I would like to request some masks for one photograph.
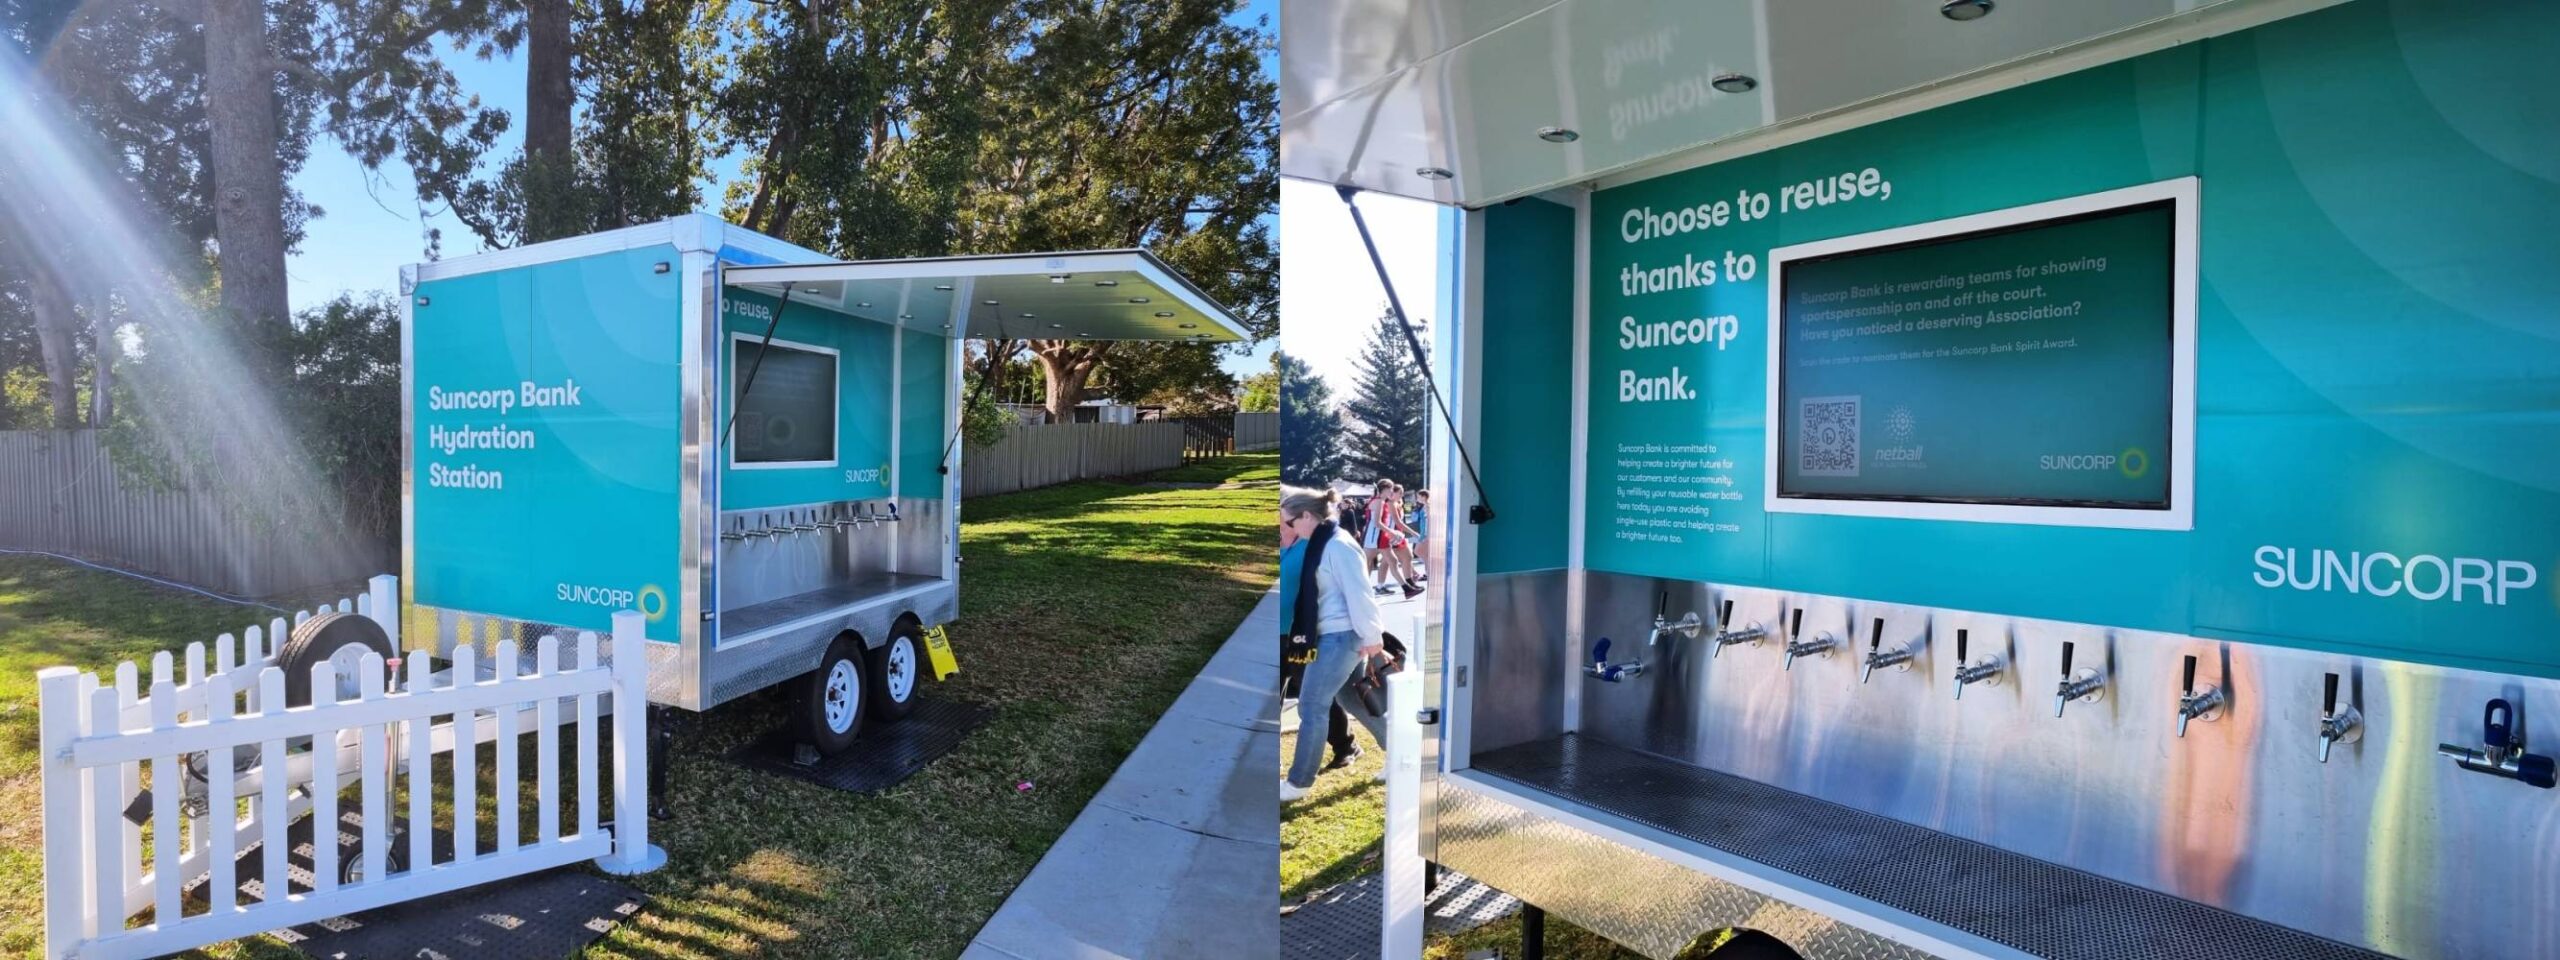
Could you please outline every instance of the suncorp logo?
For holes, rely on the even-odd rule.
[[[606,586],[582,585],[563,582],[555,585],[555,596],[565,602],[602,607],[615,611],[635,609],[652,621],[660,620],[667,611],[667,596],[663,589],[653,584],[641,587],[637,591]]]
[[[2539,581],[2539,570],[2529,562],[2420,554],[2404,558],[2389,552],[2337,551],[2323,548],[2301,549],[2268,545],[2256,548],[2253,581],[2264,588],[2327,592],[2342,590],[2384,598],[2402,594],[2420,601],[2482,602],[2491,605],[2507,605],[2512,591],[2529,589]]]
[[[2116,453],[2050,454],[2039,456],[2039,469],[2046,471],[2116,471],[2128,479],[2137,479],[2147,473],[2149,464],[2147,452],[2137,446]]]

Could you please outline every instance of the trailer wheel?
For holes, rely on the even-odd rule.
[[[1782,940],[1764,932],[1747,928],[1730,928],[1703,935],[1677,957],[1687,960],[1694,955],[1700,960],[1803,960],[1802,955]]]
[[[924,666],[924,653],[920,627],[911,620],[901,620],[883,645],[868,652],[873,683],[869,708],[871,719],[884,723],[893,723],[905,717],[912,711]]]
[[[857,737],[861,723],[866,690],[864,679],[862,647],[859,639],[848,633],[833,640],[817,668],[803,679],[798,703],[803,737],[822,753],[836,753],[850,746]]]
[[[296,707],[308,706],[312,700],[310,668],[321,661],[335,665],[338,679],[337,698],[340,702],[355,698],[356,678],[364,653],[373,652],[387,660],[398,656],[384,630],[367,615],[334,612],[320,613],[294,627],[276,655],[276,664],[283,670],[287,706]]]

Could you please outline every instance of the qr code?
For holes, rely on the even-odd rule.
[[[1805,476],[1859,477],[1860,454],[1861,396],[1805,397],[1799,401],[1797,430],[1799,463],[1798,473]]]

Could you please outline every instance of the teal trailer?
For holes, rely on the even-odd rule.
[[[804,737],[825,750],[850,744],[864,719],[895,720],[907,711],[943,626],[957,615],[959,491],[964,445],[955,438],[968,337],[1231,342],[1246,336],[1235,317],[1148,252],[1122,251],[844,262],[698,214],[603,233],[403,267],[403,599],[409,642],[443,650],[566,629],[605,631],[615,610],[637,610],[647,619],[650,703],[699,711],[776,684],[796,684]]]
[[[2516,2],[1645,0],[1294,0],[1285,8],[1283,174],[1438,203],[1444,241],[1431,370],[1452,414],[1433,428],[1423,796],[1412,850],[1655,958],[1722,927],[1758,930],[1735,954],[1873,958],[2560,958],[2560,323],[2560,5]]]

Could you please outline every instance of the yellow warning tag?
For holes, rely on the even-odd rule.
[[[937,681],[943,680],[958,670],[944,627],[937,625],[927,631],[924,638],[929,660]]]

